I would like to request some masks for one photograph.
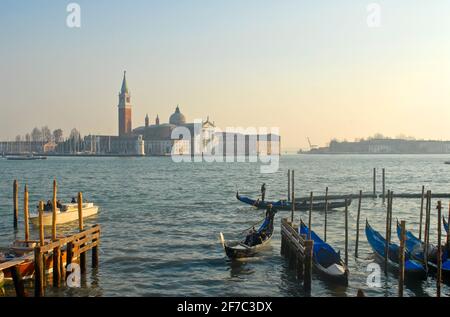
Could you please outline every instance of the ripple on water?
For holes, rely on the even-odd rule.
[[[268,199],[285,198],[287,190],[286,175],[288,169],[296,169],[296,196],[308,196],[311,189],[316,195],[323,194],[326,186],[330,187],[330,194],[356,193],[360,189],[369,193],[372,189],[372,167],[387,168],[387,187],[395,192],[420,192],[422,184],[436,192],[446,191],[450,170],[443,162],[444,156],[397,156],[393,155],[327,156],[281,156],[280,170],[274,174],[260,174],[258,164],[175,164],[168,158],[50,158],[43,162],[1,160],[0,206],[8,206],[0,210],[0,244],[7,245],[15,238],[11,225],[12,180],[17,178],[21,187],[26,181],[30,190],[30,205],[35,206],[39,200],[50,199],[52,178],[56,177],[59,184],[59,196],[66,201],[82,190],[86,198],[101,205],[99,215],[86,220],[86,227],[99,222],[102,226],[102,237],[100,249],[100,269],[96,272],[88,271],[85,288],[51,290],[49,294],[56,296],[294,296],[304,296],[300,283],[295,279],[295,273],[280,255],[279,219],[291,213],[280,212],[276,219],[275,233],[269,248],[253,259],[236,262],[227,260],[219,241],[218,232],[224,232],[226,238],[232,238],[262,218],[265,213],[242,204],[235,199],[236,191],[256,197],[262,181],[266,183]],[[369,296],[395,296],[397,292],[397,279],[390,273],[387,279],[382,274],[382,288],[369,288],[366,283],[368,264],[374,261],[364,233],[364,221],[367,217],[376,229],[384,234],[386,206],[379,200],[365,199],[362,204],[360,234],[359,258],[353,257],[355,241],[357,204],[355,199],[349,209],[349,252],[350,282],[349,287],[338,287],[314,277],[311,293],[315,296],[354,296],[358,288],[364,289]],[[418,233],[420,200],[394,199],[394,218],[406,219],[408,229]],[[328,241],[343,253],[344,243],[344,215],[341,209],[328,214]],[[435,294],[435,280],[431,279],[414,285],[407,285],[405,291],[407,296],[431,296]],[[324,212],[313,212],[313,229],[323,235]],[[74,228],[69,225],[62,225],[57,228],[62,233],[74,232]],[[307,212],[296,212],[295,219],[307,219]],[[13,295],[12,286],[6,285],[6,293]],[[449,294],[449,288],[445,285],[442,293]],[[36,229],[32,228],[32,237],[37,238]],[[433,216],[432,228],[436,228],[436,220]],[[22,233],[23,224],[21,218],[19,225]]]

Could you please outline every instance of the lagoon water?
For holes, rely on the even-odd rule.
[[[260,174],[260,163],[175,163],[169,158],[154,157],[132,158],[52,158],[41,161],[14,161],[0,160],[0,245],[7,247],[15,237],[23,238],[23,217],[21,212],[19,233],[14,233],[12,222],[12,181],[17,178],[22,192],[25,182],[30,188],[30,206],[35,206],[39,200],[49,200],[51,196],[53,177],[58,180],[60,200],[68,200],[80,190],[88,200],[93,201],[101,207],[99,214],[87,220],[86,225],[98,223],[102,226],[99,269],[95,272],[89,269],[81,289],[47,289],[47,296],[304,296],[301,283],[280,254],[280,218],[291,214],[280,210],[276,218],[274,237],[270,247],[255,258],[239,262],[231,262],[226,258],[218,238],[219,232],[224,232],[226,238],[231,238],[263,217],[264,212],[238,202],[235,197],[236,190],[254,197],[258,196],[261,183],[267,183],[267,199],[287,198],[287,169],[295,169],[296,196],[307,196],[311,190],[318,195],[323,195],[327,185],[331,194],[357,193],[360,189],[366,192],[372,191],[372,168],[378,167],[377,187],[381,191],[381,168],[386,168],[386,187],[397,192],[420,192],[422,184],[434,192],[449,192],[450,166],[443,164],[447,156],[429,155],[286,155],[281,158],[279,171],[273,174]],[[374,228],[384,234],[386,208],[380,199],[365,199],[362,204],[359,257],[354,256],[357,201],[353,201],[349,211],[350,234],[349,247],[350,278],[348,287],[336,286],[313,276],[312,296],[355,296],[358,288],[363,288],[368,296],[397,296],[397,277],[391,273],[386,277],[381,273],[381,287],[369,287],[366,282],[368,274],[367,265],[375,261],[364,234],[364,222],[367,217]],[[394,199],[392,217],[406,220],[407,228],[418,234],[420,199]],[[344,254],[344,213],[342,209],[328,213],[328,241]],[[405,296],[435,296],[435,279],[429,280],[406,285]],[[323,212],[313,212],[313,229],[323,235]],[[0,289],[0,295],[13,296],[14,291],[10,283]],[[436,240],[436,212],[432,207],[432,241]],[[69,233],[75,229],[69,225],[57,226],[60,233]],[[296,212],[295,219],[307,219],[306,212]],[[449,295],[450,287],[443,285],[443,295]],[[19,199],[21,209],[23,196],[21,191]],[[33,237],[37,236],[36,228],[32,228]],[[399,241],[394,233],[392,241]],[[444,200],[443,205],[448,207],[448,201]]]

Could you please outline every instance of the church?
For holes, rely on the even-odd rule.
[[[118,97],[118,136],[111,136],[89,135],[84,138],[85,148],[92,154],[120,154],[124,155],[151,156],[189,155],[200,154],[201,149],[197,148],[194,143],[194,135],[200,131],[195,131],[195,123],[188,123],[185,116],[181,111],[179,105],[177,105],[174,113],[170,115],[168,123],[161,123],[157,114],[153,124],[151,122],[148,113],[143,121],[144,125],[133,129],[132,120],[132,111],[131,94],[127,83],[126,72],[124,72],[121,88]],[[208,116],[208,119],[201,122],[201,127],[202,145],[210,142],[209,138],[214,138],[215,128],[214,123],[210,121]],[[182,139],[172,139],[172,131],[178,127],[184,127],[188,129],[192,137],[188,140]]]
[[[87,135],[84,139],[84,150],[93,155],[118,155],[141,156],[200,155],[207,153],[209,148],[214,147],[225,155],[246,156],[265,154],[269,155],[280,155],[280,136],[273,134],[249,134],[222,132],[210,121],[208,116],[206,120],[196,120],[192,123],[187,122],[186,116],[181,111],[179,105],[176,106],[175,111],[171,114],[167,123],[161,123],[158,114],[152,124],[147,113],[143,121],[144,125],[133,129],[131,94],[127,83],[126,72],[124,72],[120,91],[118,97],[118,136]],[[188,132],[189,138],[172,138],[173,131],[178,128]],[[240,148],[237,140],[242,140]]]

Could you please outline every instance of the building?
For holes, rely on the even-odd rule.
[[[87,135],[84,139],[84,150],[92,154],[103,154],[140,155],[163,156],[169,156],[173,154],[180,155],[191,155],[195,153],[200,153],[202,149],[196,149],[194,135],[198,132],[196,128],[196,123],[188,123],[185,116],[181,111],[179,105],[177,105],[174,113],[170,115],[168,123],[160,123],[159,115],[157,115],[154,124],[150,124],[148,113],[144,120],[144,125],[133,129],[132,124],[132,112],[131,95],[126,76],[126,72],[124,72],[121,89],[118,95],[119,100],[118,105],[118,136]],[[206,138],[214,136],[215,127],[214,123],[210,122],[208,117],[206,121],[201,123],[201,135]],[[180,138],[171,138],[175,129],[180,127],[188,129],[190,133],[190,138],[186,139]],[[208,143],[208,140],[202,139],[201,143]]]

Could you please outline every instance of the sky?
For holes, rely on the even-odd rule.
[[[14,139],[17,134],[23,135],[36,126],[48,125],[51,129],[62,128],[67,136],[74,126],[84,134],[117,134],[117,104],[123,73],[126,69],[133,107],[133,128],[143,125],[146,113],[153,121],[157,114],[165,123],[178,104],[188,121],[209,117],[219,127],[279,127],[283,149],[308,148],[307,137],[316,145],[326,145],[332,138],[352,140],[378,133],[394,137],[401,134],[426,139],[450,140],[450,128],[446,127],[450,114],[450,0],[398,0],[394,1],[330,0],[303,1],[299,0],[131,0],[59,1],[51,0],[0,0],[0,139]],[[66,7],[71,2],[79,3],[81,10],[81,28],[69,28],[66,24],[67,14]],[[369,27],[367,6],[374,2],[380,5],[380,27]]]

